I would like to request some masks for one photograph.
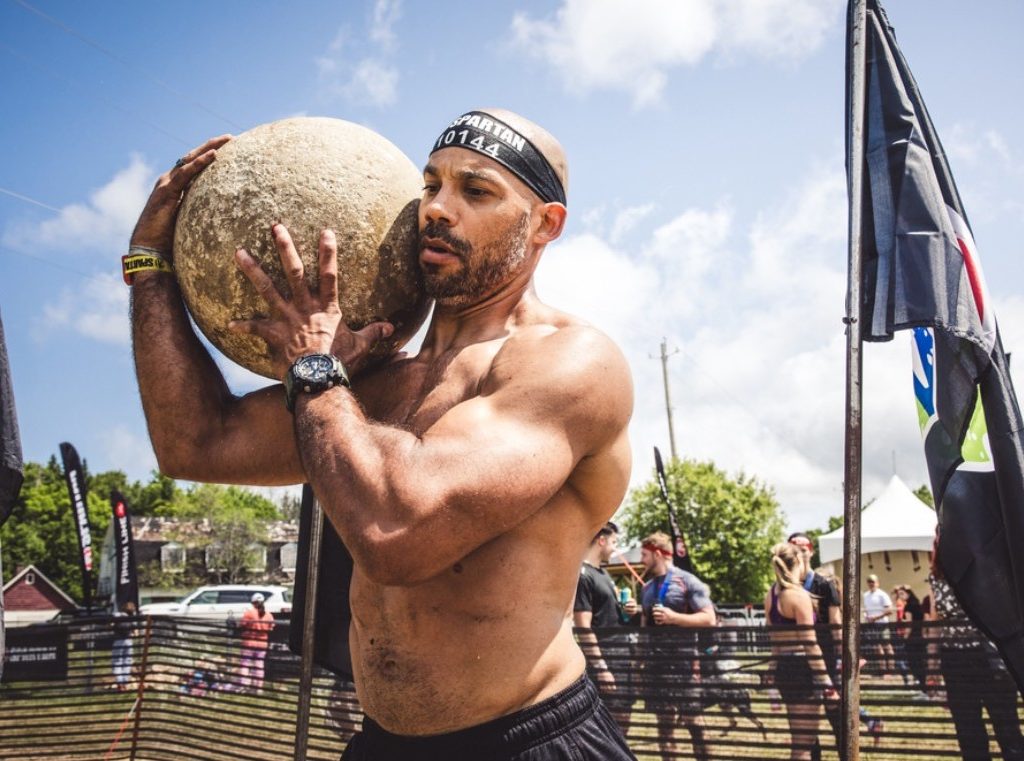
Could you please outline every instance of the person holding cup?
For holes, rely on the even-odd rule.
[[[710,757],[710,748],[705,738],[696,633],[671,635],[666,632],[664,636],[645,637],[654,657],[646,662],[645,684],[651,689],[645,697],[648,711],[655,712],[658,728],[658,741],[663,757],[673,757],[678,753],[674,739],[674,728],[681,723],[686,726],[690,734],[695,758],[701,761]],[[674,566],[671,538],[663,532],[655,532],[642,541],[641,559],[649,579],[640,592],[643,626],[697,629],[716,626],[716,615],[708,586],[695,575]]]

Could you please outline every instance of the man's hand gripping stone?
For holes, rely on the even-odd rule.
[[[338,302],[337,242],[332,230],[324,230],[321,234],[318,253],[319,283],[315,291],[307,284],[303,264],[286,227],[278,222],[271,229],[291,296],[287,297],[278,291],[271,279],[247,251],[241,248],[236,251],[236,263],[270,307],[270,317],[233,321],[228,325],[235,331],[257,336],[266,342],[276,377],[283,378],[294,361],[303,356],[319,353],[334,354],[353,375],[366,365],[370,350],[378,341],[391,335],[394,327],[385,321],[372,323],[357,331],[350,330],[344,322]]]

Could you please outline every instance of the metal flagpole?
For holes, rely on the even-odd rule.
[[[323,535],[324,519],[323,511],[318,499],[312,498],[311,525],[303,617],[303,628],[302,651],[294,751],[294,761],[305,761],[308,747],[308,735],[311,704],[315,638],[315,610],[317,598],[321,548]],[[307,483],[303,489],[312,489]]]
[[[861,525],[860,518],[862,463],[862,337],[860,318],[861,296],[862,216],[864,149],[866,46],[866,0],[850,0],[848,40],[848,116],[847,155],[849,202],[848,231],[848,288],[845,320],[847,343],[845,456],[844,485],[844,520],[842,682],[842,716],[840,758],[844,761],[859,761],[860,650],[859,646]]]

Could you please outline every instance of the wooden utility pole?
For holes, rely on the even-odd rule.
[[[667,361],[670,355],[667,351],[667,339],[663,338],[660,347],[660,358],[662,365],[665,402],[669,433],[671,458],[674,461],[678,459],[674,432],[674,428],[669,381],[667,366]],[[672,352],[674,355],[678,350]]]

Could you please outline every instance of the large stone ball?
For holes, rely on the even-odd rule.
[[[391,353],[407,341],[423,322],[429,306],[417,262],[417,209],[422,183],[421,173],[397,147],[367,128],[338,119],[302,117],[279,121],[250,129],[218,150],[217,160],[196,179],[183,199],[175,230],[174,264],[188,310],[204,335],[230,359],[263,376],[274,377],[263,340],[229,331],[228,321],[268,315],[268,306],[234,263],[234,250],[245,247],[286,296],[289,292],[269,227],[277,221],[288,227],[304,265],[308,280],[315,288],[318,278],[318,243],[322,229],[334,229],[338,241],[339,303],[345,322],[354,330],[374,321],[389,320],[396,331],[375,353]]]

